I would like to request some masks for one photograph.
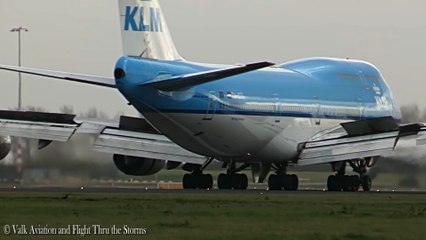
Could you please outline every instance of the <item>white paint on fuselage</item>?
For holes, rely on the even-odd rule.
[[[152,122],[156,127],[173,141],[185,148],[193,152],[204,155],[216,157],[221,159],[226,158],[232,158],[237,161],[244,162],[252,162],[256,161],[269,162],[284,162],[296,160],[298,153],[298,145],[303,142],[307,141],[320,132],[336,127],[342,122],[346,122],[351,120],[321,119],[317,125],[319,119],[313,118],[278,117],[264,116],[234,115],[224,115],[220,114],[212,116],[207,116],[202,114],[164,113],[157,112],[145,114],[148,120]]]

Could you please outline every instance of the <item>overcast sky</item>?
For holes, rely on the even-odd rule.
[[[304,57],[320,56],[357,58],[371,62],[379,68],[393,90],[396,99],[400,105],[417,103],[426,109],[426,75],[426,2],[419,0],[402,1],[398,0],[359,0],[355,1],[329,0],[161,0],[161,4],[177,48],[183,57],[192,61],[233,64],[264,60],[280,63]],[[111,76],[116,59],[121,55],[121,45],[117,5],[117,0],[0,0],[0,63],[17,65],[17,34],[8,32],[12,28],[22,25],[31,31],[22,35],[23,66],[97,75]],[[120,112],[135,114],[117,90],[35,77],[23,76],[23,105],[43,106],[50,111],[58,111],[62,104],[73,105],[77,113],[94,106],[111,115]],[[17,74],[0,72],[0,109],[17,107]]]

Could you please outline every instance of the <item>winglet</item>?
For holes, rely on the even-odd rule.
[[[252,71],[274,65],[273,63],[269,62],[259,62],[240,66],[232,67],[224,69],[213,70],[183,75],[161,80],[155,80],[147,82],[142,83],[141,86],[152,87],[164,91],[172,91],[179,90],[187,88],[217,80],[233,76]]]

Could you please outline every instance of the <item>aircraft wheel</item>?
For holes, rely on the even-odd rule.
[[[281,190],[281,177],[279,175],[273,174],[269,176],[268,181],[268,186],[269,190]]]
[[[248,179],[246,174],[240,174],[241,188],[242,189],[244,190],[247,189],[248,185]]]
[[[360,182],[361,180],[361,184],[364,191],[370,191],[372,186],[372,182],[371,178],[367,175],[363,176],[362,175]]]
[[[193,178],[191,174],[185,174],[183,178],[182,185],[183,183],[183,188],[186,189],[194,189],[195,187],[193,180]]]
[[[299,183],[298,176],[294,174],[293,174],[291,175],[290,176],[291,182],[292,184],[290,189],[288,190],[296,191],[298,189]]]
[[[244,174],[232,174],[231,177],[232,184],[231,184],[233,189],[246,189],[248,184],[248,180],[246,175]]]
[[[353,191],[353,187],[352,178],[351,176],[346,175],[344,176],[343,177],[343,191],[347,192],[352,191]]]
[[[200,188],[207,189],[211,189],[213,186],[213,178],[211,174],[204,174],[206,175],[202,175],[203,182],[202,180],[203,186]]]
[[[342,177],[339,177],[334,175],[330,175],[328,178],[327,183],[327,187],[328,191],[341,191],[343,186],[343,181]]]
[[[231,189],[231,180],[230,182],[231,178],[226,174],[223,173],[219,174],[217,182],[219,190],[220,189]]]
[[[359,191],[360,185],[360,177],[357,175],[353,175],[352,177],[353,191]]]
[[[282,180],[282,185],[286,191],[287,190],[293,191],[297,190],[298,186],[298,179],[297,175],[291,174],[293,175],[286,175],[280,176]]]

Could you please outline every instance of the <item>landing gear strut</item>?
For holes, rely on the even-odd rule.
[[[247,189],[248,185],[248,179],[246,174],[238,174],[239,171],[241,171],[250,166],[249,164],[244,164],[237,168],[235,162],[230,162],[229,165],[228,169],[226,174],[219,174],[217,181],[218,187],[220,189],[240,189],[242,190]],[[225,163],[224,167],[228,166]]]
[[[188,165],[186,170],[191,171],[192,171],[192,173],[184,175],[182,183],[184,189],[211,189],[213,186],[213,178],[211,174],[203,174],[203,170],[213,161],[213,158],[211,158],[207,160],[205,164],[201,166],[199,165]]]
[[[354,160],[338,162],[332,164],[333,171],[337,171],[336,175],[329,175],[327,182],[327,187],[329,191],[350,191],[354,192],[359,190],[361,185],[364,191],[371,191],[372,182],[371,178],[367,174],[367,167],[370,167],[371,159],[367,160],[361,159],[363,160]],[[347,163],[352,167],[354,172],[358,173],[360,175],[345,175],[345,170]]]
[[[287,164],[275,164],[274,169],[276,170],[276,174],[272,174],[269,176],[268,183],[268,188],[271,190],[290,190],[294,191],[298,189],[299,182],[298,179],[297,175],[291,174],[293,175],[286,174],[287,166]]]

